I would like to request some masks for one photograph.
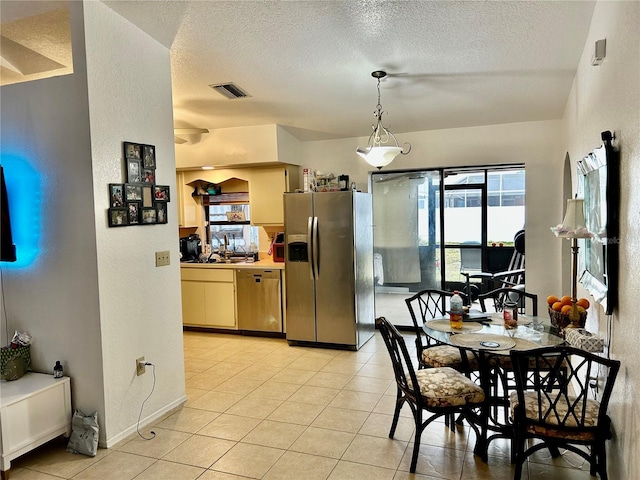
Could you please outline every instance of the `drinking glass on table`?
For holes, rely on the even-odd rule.
[[[532,318],[532,322],[530,328],[537,332],[543,333],[544,329],[544,325],[542,323],[542,319],[536,316]]]
[[[514,302],[505,302],[503,306],[503,311],[504,327],[506,330],[515,329],[517,328],[517,304]]]

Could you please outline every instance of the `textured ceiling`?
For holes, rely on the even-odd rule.
[[[377,99],[376,82],[369,74],[381,68],[390,74],[381,83],[381,103],[386,112],[383,123],[395,133],[445,128],[561,118],[590,25],[594,2],[572,1],[355,1],[106,1],[104,3],[171,49],[173,84],[174,122],[176,127],[218,128],[279,123],[302,140],[359,136],[368,136]],[[248,99],[227,100],[207,86],[232,81],[250,94]]]
[[[30,2],[0,1],[0,17],[2,21],[0,33],[0,81],[2,85],[72,73],[73,69],[72,59],[68,5],[63,1]]]

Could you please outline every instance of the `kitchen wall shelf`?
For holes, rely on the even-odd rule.
[[[219,195],[202,195],[203,205],[207,206],[208,205],[233,204],[249,204],[249,192],[237,192],[233,193],[223,193]]]

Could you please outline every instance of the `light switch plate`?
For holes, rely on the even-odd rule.
[[[156,267],[166,266],[170,265],[170,251],[160,251],[155,253]]]

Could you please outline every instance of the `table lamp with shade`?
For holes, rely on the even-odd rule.
[[[571,309],[569,313],[570,324],[566,328],[576,328],[580,327],[579,322],[580,317],[577,305],[577,265],[579,248],[577,242],[578,238],[590,238],[591,234],[585,224],[584,209],[584,199],[573,198],[567,200],[567,206],[564,219],[562,224],[551,228],[553,232],[557,237],[571,239],[572,263],[572,292],[571,290],[572,302]]]

